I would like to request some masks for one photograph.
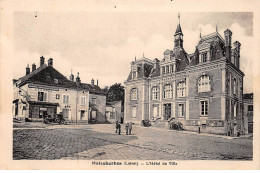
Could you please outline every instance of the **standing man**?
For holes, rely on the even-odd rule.
[[[119,124],[117,120],[116,123],[116,127],[115,125],[116,129],[115,133],[119,132],[118,131],[118,126]]]
[[[121,131],[121,125],[122,124],[118,123],[118,135],[120,135]]]
[[[126,135],[128,135],[129,125],[129,123],[126,123],[125,127],[126,133]]]
[[[128,130],[129,128],[129,135],[131,135],[132,125],[134,123],[130,122],[129,125]]]

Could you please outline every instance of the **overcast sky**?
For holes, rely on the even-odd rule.
[[[100,87],[109,86],[115,83],[123,83],[127,78],[130,71],[130,63],[135,57],[140,58],[144,55],[150,59],[157,58],[161,60],[165,49],[173,49],[173,38],[177,25],[178,13],[144,12],[104,12],[100,13],[92,12],[65,12],[61,13],[45,12],[16,12],[14,16],[14,48],[15,52],[14,59],[14,78],[18,78],[25,74],[25,68],[27,64],[35,63],[39,68],[39,57],[43,55],[46,63],[51,56],[54,60],[54,67],[63,74],[68,77],[72,68],[74,75],[79,71],[82,82],[90,83],[91,79],[98,79]],[[198,42],[200,30],[203,35],[215,32],[217,23],[219,33],[223,36],[223,32],[228,28],[233,32],[232,42],[238,40],[241,44],[241,70],[245,73],[244,84],[244,93],[253,91],[252,87],[253,37],[253,13],[180,13],[181,19],[181,25],[184,36],[184,48],[187,53],[193,53]]]

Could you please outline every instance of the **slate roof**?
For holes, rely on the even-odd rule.
[[[42,65],[35,70],[27,75],[26,75],[22,77],[18,80],[18,85],[21,86],[22,86],[28,83],[42,84],[43,85],[54,86],[66,88],[81,89],[85,89],[89,91],[91,93],[106,95],[106,92],[96,85],[92,85],[85,83],[79,83],[79,85],[77,85],[77,83],[73,81],[69,80],[63,75],[54,68],[52,66],[48,66],[45,64]]]
[[[181,34],[182,35],[183,35],[182,32],[181,26],[182,25],[178,24],[176,30],[175,35]]]

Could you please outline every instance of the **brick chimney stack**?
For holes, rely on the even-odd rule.
[[[40,57],[40,66],[42,66],[45,62],[44,63],[45,59],[42,55],[42,57]]]
[[[79,72],[77,73],[78,75],[76,78],[76,82],[79,83],[81,82],[79,75]]]
[[[51,58],[49,58],[48,62],[48,66],[52,66],[53,68],[53,59]]]
[[[94,85],[94,79],[92,77],[91,84],[92,85]]]
[[[226,54],[226,58],[231,61],[231,47],[232,33],[229,29],[228,29],[224,31],[225,39]]]
[[[29,64],[27,64],[26,70],[26,74],[27,76],[30,72]]]
[[[36,71],[36,66],[34,62],[32,65],[32,73],[35,69]]]

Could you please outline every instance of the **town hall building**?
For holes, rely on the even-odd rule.
[[[240,48],[241,44],[237,41],[232,44],[232,32],[228,29],[224,31],[224,39],[221,37],[216,27],[216,32],[201,37],[193,53],[189,54],[183,49],[184,39],[184,35],[181,28],[180,19],[174,37],[174,48],[171,50],[167,49],[164,53],[164,57],[160,60],[156,58],[152,60],[144,57],[131,62],[131,70],[125,84],[125,122],[134,122],[140,124],[142,120],[150,120],[152,125],[161,124],[167,126],[172,122],[182,123],[184,129],[192,131],[197,131],[220,134],[232,135],[236,135],[238,131],[243,132],[244,128],[243,119],[243,80],[244,74],[240,69]]]

